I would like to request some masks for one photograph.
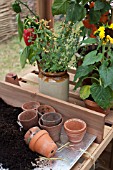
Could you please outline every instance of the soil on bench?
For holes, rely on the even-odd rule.
[[[37,154],[31,151],[25,143],[24,141],[24,137],[25,131],[20,131],[20,128],[18,124],[17,125],[17,120],[18,114],[22,111],[21,108],[11,107],[13,106],[7,105],[1,98],[0,101],[0,165],[2,162],[4,168],[9,168],[9,170],[29,170],[33,169],[32,164],[31,166],[31,161],[34,161],[38,156]]]

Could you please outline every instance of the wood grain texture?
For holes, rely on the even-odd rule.
[[[87,123],[87,131],[97,136],[97,142],[99,143],[103,140],[103,136],[105,119],[105,115],[103,114],[98,113],[74,104],[56,99],[42,94],[30,91],[27,88],[25,91],[25,87],[23,90],[23,87],[18,87],[15,85],[8,83],[4,82],[0,82],[0,97],[7,102],[7,103],[17,107],[17,106],[20,107],[24,102],[31,101],[31,100],[38,101],[43,104],[47,104],[52,106],[60,113],[61,113],[64,119],[64,121],[70,118],[75,118],[73,117],[79,118],[83,120]]]

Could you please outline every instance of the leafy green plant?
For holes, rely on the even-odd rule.
[[[87,35],[93,38],[94,38],[94,34],[93,33],[97,30],[99,26],[108,22],[111,22],[111,11],[112,9],[111,4],[111,0],[108,1],[104,0],[68,0],[61,0],[63,1],[58,0],[54,0],[53,6],[52,7],[53,15],[63,14],[66,16],[66,20],[67,22],[70,21],[74,22],[81,21],[83,22],[83,26],[81,28],[82,32],[82,36],[87,36]]]
[[[96,45],[96,48],[88,52],[83,58],[83,60],[82,65],[78,66],[75,77],[74,76],[74,81],[77,81],[75,88],[76,90],[79,86],[80,88],[80,97],[83,99],[91,98],[92,99],[101,107],[104,109],[106,109],[113,105],[113,58],[113,24],[109,25],[104,25],[98,28],[98,29],[95,33],[96,38],[88,38],[82,42],[85,46],[92,45]]]
[[[32,64],[37,63],[39,68],[40,70],[40,67],[43,71],[52,72],[58,72],[67,70],[70,64],[74,64],[71,61],[72,57],[74,56],[76,51],[78,50],[79,42],[79,31],[76,31],[76,28],[78,28],[78,23],[68,22],[62,22],[59,33],[57,35],[51,28],[50,30],[48,25],[50,21],[47,21],[43,19],[41,19],[32,12],[32,16],[26,16],[23,22],[21,19],[20,14],[17,10],[17,12],[18,30],[20,39],[20,41],[23,37],[25,42],[26,46],[23,50],[20,57],[20,61],[22,68],[24,68],[26,63],[28,63]],[[29,7],[24,3],[19,0],[15,0],[16,7],[16,9],[18,4],[20,11],[21,12],[22,12],[21,5],[25,5],[29,10]]]

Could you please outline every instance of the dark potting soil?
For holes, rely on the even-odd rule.
[[[33,169],[31,162],[31,161],[33,162],[38,156],[39,155],[31,151],[25,143],[24,141],[24,137],[25,131],[20,131],[20,128],[18,124],[17,125],[17,120],[18,114],[22,111],[21,108],[11,107],[13,106],[7,105],[1,98],[0,101],[0,164],[2,163],[4,168],[9,168],[9,170],[29,170]]]

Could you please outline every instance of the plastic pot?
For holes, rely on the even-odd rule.
[[[55,142],[59,141],[60,137],[61,130],[63,123],[63,119],[60,120],[62,121],[58,124],[54,126],[49,127],[44,125],[43,126],[42,120],[40,117],[39,121],[39,125],[41,129],[47,130],[49,134],[54,141]]]
[[[86,124],[83,120],[74,118],[67,120],[64,124],[64,128],[66,133],[68,137],[70,142],[74,143],[78,143],[81,142],[86,132]]]
[[[21,124],[25,130],[27,130],[32,127],[35,126],[37,126],[38,122],[38,115],[36,111],[34,110],[28,110],[21,112],[18,116],[18,120]]]
[[[22,109],[25,110],[32,110],[30,109],[34,110],[38,110],[38,108],[40,105],[41,104],[37,101],[30,101],[28,102],[27,102],[22,105]]]
[[[50,112],[48,113],[47,113],[41,116],[41,118],[43,125],[47,126],[51,127],[49,126],[54,126],[59,124],[61,122],[62,118],[61,114],[60,113]]]
[[[56,152],[57,148],[57,146],[49,135],[49,133],[45,130],[41,130],[37,132],[33,135],[32,136],[29,142],[29,148],[34,152],[36,152],[48,158],[52,157]],[[32,129],[28,129],[30,130],[24,135],[26,136],[28,132],[33,130]]]

